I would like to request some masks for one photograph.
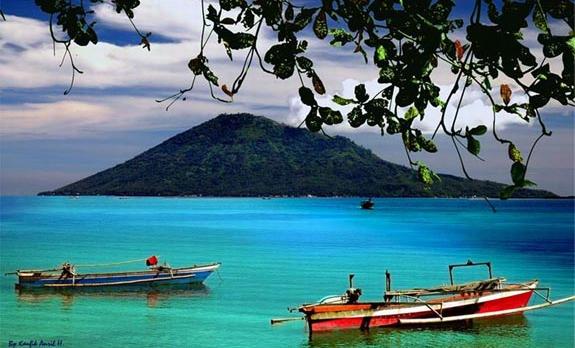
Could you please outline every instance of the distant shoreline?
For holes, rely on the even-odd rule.
[[[82,194],[54,194],[50,192],[41,192],[34,196],[51,197],[104,197],[127,198],[183,198],[196,199],[231,198],[244,198],[263,199],[263,200],[295,198],[297,199],[306,198],[310,199],[317,198],[331,199],[344,198],[364,199],[368,197],[375,199],[397,199],[408,198],[412,199],[416,198],[425,199],[454,199],[483,200],[484,196],[469,197],[427,196],[378,196],[374,195],[358,196],[349,196],[337,195],[329,196],[307,195],[289,195],[253,196],[246,195],[242,196],[224,195],[220,196],[204,195],[112,195],[104,195],[96,194],[92,195]],[[575,196],[558,196],[554,197],[528,197],[508,198],[514,200],[574,200]],[[4,197],[31,196],[35,195],[0,195]],[[488,197],[488,199],[500,200],[499,197]]]

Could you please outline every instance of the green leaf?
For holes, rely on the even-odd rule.
[[[327,36],[328,32],[328,30],[325,11],[321,10],[316,17],[313,26],[313,30],[315,34],[319,39],[323,39]]]
[[[244,7],[247,5],[245,1],[246,0],[220,0],[220,5],[224,10],[229,11],[234,8],[237,7]]]
[[[509,185],[511,186],[506,186],[500,193],[500,199],[505,200],[511,197],[514,192],[517,188],[515,185]]]
[[[362,103],[368,100],[369,99],[369,95],[366,93],[366,89],[364,84],[360,84],[355,87],[355,96],[357,100],[361,103]]]
[[[237,50],[247,48],[253,46],[255,40],[255,36],[251,34],[241,32],[235,33],[229,30],[223,26],[219,25],[214,28],[214,30],[218,35],[219,39],[232,50]]]
[[[253,27],[255,19],[255,17],[252,11],[248,8],[245,12],[243,19],[242,18],[242,23],[246,29]]]
[[[418,176],[419,180],[423,183],[426,188],[428,188],[436,181],[441,181],[440,177],[431,170],[424,164],[420,162],[417,163],[419,163],[418,170]]]
[[[295,27],[295,31],[297,31],[301,30],[307,26],[311,21],[313,15],[317,10],[317,8],[310,8],[312,9],[303,8],[296,16],[294,22]]]
[[[533,14],[533,21],[536,27],[543,32],[547,33],[549,29],[548,28],[545,14],[541,9],[541,8],[537,2],[535,3]]]
[[[320,107],[319,109],[319,113],[324,123],[328,125],[338,124],[342,122],[343,121],[343,117],[340,111],[333,110],[327,107]]]
[[[198,75],[202,74],[205,64],[204,66],[203,60],[201,56],[198,56],[198,57],[191,59],[188,64],[189,69],[195,74],[193,75]]]
[[[426,151],[430,153],[434,153],[438,151],[438,149],[436,145],[433,141],[422,136],[418,136],[417,139],[418,144]]]
[[[514,162],[522,162],[523,160],[521,153],[517,147],[512,143],[510,143],[508,147],[508,155],[510,159]]]
[[[231,37],[231,39],[227,42],[231,49],[236,50],[252,47],[255,41],[255,36],[251,34],[247,33],[243,33],[239,32],[241,33],[234,33]]]
[[[210,4],[208,7],[207,12],[206,19],[207,19],[215,23],[219,21],[218,11]]]
[[[408,109],[408,110],[404,115],[404,119],[408,121],[413,119],[419,115],[419,112],[417,108],[413,106]]]
[[[264,61],[271,64],[275,65],[281,62],[289,59],[289,55],[292,55],[293,60],[293,45],[286,43],[281,44],[274,45],[269,48],[264,57]]]
[[[284,16],[285,14],[285,19],[289,21],[293,20],[294,16],[294,11],[293,7],[291,3],[288,3],[288,5],[285,11]]]
[[[282,79],[286,79],[292,76],[294,72],[295,66],[294,61],[292,60],[287,60],[289,61],[278,63],[280,64],[274,65],[273,71],[276,76]]]
[[[492,84],[491,86],[490,80],[487,76],[483,81],[483,84],[486,90],[490,91],[492,88]]]
[[[310,106],[314,106],[318,104],[317,103],[314,97],[314,95],[311,89],[303,86],[299,88],[299,92],[300,98],[303,104]]]
[[[310,70],[313,66],[313,62],[309,59],[305,57],[301,56],[298,56],[296,59],[298,65],[302,70],[306,71]]]
[[[394,79],[395,73],[394,69],[391,67],[387,66],[380,69],[378,83],[390,83]]]
[[[348,43],[353,41],[353,35],[346,31],[342,29],[333,29],[328,32],[335,37],[330,41],[330,45],[335,46],[342,46]]]
[[[313,106],[310,110],[310,111],[306,117],[305,122],[307,128],[312,132],[317,132],[321,130],[322,124],[322,120],[321,118],[317,116],[317,107]]]
[[[332,99],[333,102],[339,105],[343,106],[356,102],[352,99],[349,99],[341,97],[337,95],[334,95],[334,97]]]
[[[227,25],[233,25],[237,22],[235,20],[229,17],[227,17],[223,19],[219,22],[222,24]]]
[[[538,95],[533,95],[529,97],[529,103],[532,108],[537,109],[543,107],[549,102],[550,98],[548,95],[542,94],[536,94]]]
[[[483,125],[478,125],[480,126],[475,127],[468,131],[468,133],[472,135],[479,136],[484,135],[487,131],[487,127]]]
[[[379,115],[383,115],[387,106],[387,100],[381,98],[377,98],[371,100],[364,105],[364,108],[367,113],[375,114]]]
[[[54,0],[36,0],[35,2],[37,6],[39,6],[42,11],[51,14],[58,12],[63,4],[63,2],[62,1]]]
[[[386,109],[387,104],[387,100],[381,98],[377,98],[371,100],[365,104],[363,106],[366,113],[367,122],[369,126],[376,126],[383,127],[385,123],[384,122],[384,116]]]
[[[94,30],[90,27],[89,27],[85,30],[86,31],[82,30],[74,37],[74,42],[80,46],[86,46],[91,42],[96,45],[98,41],[97,36]],[[148,46],[149,48],[149,43]]]
[[[383,118],[381,114],[372,113],[365,110],[366,112],[366,118],[368,126],[372,127],[376,126],[383,127],[385,123]]]
[[[353,127],[356,128],[360,126],[365,123],[366,119],[366,117],[362,112],[361,106],[356,106],[349,112],[347,116],[349,124]]]
[[[408,83],[400,87],[400,89],[395,98],[396,103],[400,107],[406,107],[413,103],[418,93],[418,86],[413,83]]]
[[[480,152],[480,142],[474,138],[470,135],[468,135],[467,138],[467,150],[474,155],[476,155],[477,156]]]
[[[429,186],[433,184],[433,180],[432,178],[430,169],[426,166],[422,165],[420,165],[418,169],[418,177],[420,181],[424,183],[424,185]]]
[[[218,86],[218,77],[206,66],[204,66],[203,74],[206,79],[208,81],[216,86]]]
[[[393,118],[389,117],[387,118],[388,126],[386,130],[388,134],[396,134],[400,132],[400,124]]]
[[[521,187],[524,185],[525,167],[521,162],[514,162],[511,168],[511,174],[512,180],[515,185],[519,187]]]
[[[375,51],[374,60],[376,64],[383,62],[387,60],[387,53],[385,48],[383,45],[379,45]]]
[[[411,153],[412,152],[417,152],[421,151],[421,147],[416,138],[410,131],[404,130],[402,133],[402,139],[405,145]]]
[[[559,55],[563,52],[563,49],[567,42],[566,38],[562,37],[545,35],[546,34],[540,34],[538,38],[543,45],[543,52],[546,57],[551,58],[555,57]]]
[[[435,107],[439,107],[443,108],[445,106],[445,102],[439,97],[436,97],[430,101],[430,104]]]
[[[566,45],[568,46],[571,51],[572,54],[575,55],[575,36],[572,36],[571,38],[566,41]]]

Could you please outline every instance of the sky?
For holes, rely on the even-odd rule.
[[[287,80],[279,80],[253,66],[239,94],[228,104],[212,100],[204,80],[183,101],[179,101],[166,111],[167,104],[154,102],[188,86],[192,76],[186,63],[198,53],[201,28],[201,9],[199,1],[179,0],[146,0],[135,11],[135,22],[143,32],[151,32],[151,51],[144,50],[126,18],[118,15],[106,4],[94,5],[99,44],[72,48],[74,59],[83,74],[77,74],[71,94],[63,95],[70,82],[71,68],[67,60],[59,67],[64,50],[57,46],[54,53],[46,15],[37,9],[32,0],[3,0],[0,5],[7,19],[0,23],[0,195],[32,195],[41,191],[52,190],[123,162],[170,137],[223,113],[248,112],[264,116],[289,125],[297,126],[307,114],[307,107],[301,104],[297,92],[299,81],[295,76]],[[541,113],[553,136],[544,138],[534,152],[527,177],[541,188],[563,195],[574,195],[574,121],[572,108],[553,103]],[[348,46],[333,48],[326,42],[310,38],[309,56],[326,87],[326,95],[318,98],[320,105],[334,106],[330,98],[335,94],[352,97],[355,84],[365,83],[369,92],[376,92],[378,71],[368,64]],[[409,165],[399,136],[380,136],[379,132],[366,126],[355,129],[343,124],[325,129],[328,134],[346,136],[385,159],[403,165]],[[511,183],[507,149],[489,136],[482,138],[481,161],[464,155],[465,164],[472,178]],[[513,138],[524,154],[538,134],[537,124],[528,124],[508,113],[497,118],[497,127],[503,135]],[[214,41],[205,48],[211,64],[222,84],[230,85],[237,74],[245,52],[234,51],[235,60],[231,63],[223,48]],[[426,161],[435,172],[463,175],[450,139],[439,133],[437,141],[440,151],[434,155],[418,154],[413,157]],[[460,115],[470,125],[491,124],[490,106],[477,88],[471,88],[464,98]],[[439,67],[432,77],[442,88],[442,95],[448,95],[454,75],[445,67]],[[437,110],[428,110],[421,127],[428,135],[439,116]],[[275,41],[271,32],[264,32],[259,47],[262,52]],[[536,32],[532,29],[525,38],[525,44],[535,47]],[[511,85],[516,103],[527,100]],[[452,35],[465,43],[465,33],[457,32]],[[456,106],[449,105],[448,118],[452,116]],[[468,10],[464,7],[456,11],[455,16]],[[498,98],[498,89],[493,88],[492,96]],[[557,63],[551,61],[552,68],[557,68]]]

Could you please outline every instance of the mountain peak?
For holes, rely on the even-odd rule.
[[[484,181],[471,181],[451,176],[442,176],[442,182],[428,191],[417,180],[415,172],[411,169],[382,160],[369,151],[340,136],[331,138],[302,129],[286,126],[264,117],[243,113],[233,114],[223,114],[173,137],[126,162],[51,192],[40,194],[73,195],[143,195],[263,196],[277,195],[300,196],[306,195],[329,196],[463,196],[481,195],[497,196],[503,185]],[[548,197],[554,194],[542,191],[522,191],[524,196]]]
[[[250,124],[256,122],[263,122],[268,123],[279,124],[278,123],[270,119],[263,116],[259,116],[247,113],[233,113],[229,114],[227,113],[223,113],[213,118],[204,124],[209,124],[212,122],[228,123],[241,124]]]

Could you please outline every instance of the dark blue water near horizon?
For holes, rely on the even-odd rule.
[[[473,261],[493,261],[494,274],[515,282],[539,279],[542,286],[550,286],[553,299],[575,294],[574,275],[574,200],[525,200],[493,201],[498,213],[493,213],[483,200],[451,199],[376,199],[375,210],[359,210],[359,198],[299,198],[277,199],[239,198],[193,198],[43,197],[0,197],[0,272],[5,273],[16,269],[53,267],[66,260],[79,265],[102,264],[143,258],[155,254],[175,267],[217,261],[223,262],[220,272],[211,276],[202,288],[111,292],[76,291],[60,292],[15,292],[14,277],[2,276],[0,283],[0,344],[8,346],[10,342],[61,342],[64,347],[386,347],[574,347],[574,303],[501,319],[479,321],[472,325],[438,328],[377,329],[367,332],[345,331],[315,335],[310,341],[303,320],[270,327],[270,318],[290,316],[286,308],[345,291],[348,273],[355,273],[355,285],[363,289],[363,299],[379,300],[383,294],[385,269],[392,273],[394,288],[428,287],[449,283],[447,264]],[[458,271],[455,275],[458,281],[486,278],[484,270]],[[119,268],[136,270],[144,267],[142,262]],[[105,266],[97,270],[117,271],[119,267]],[[89,272],[95,269],[79,267],[78,272]]]

